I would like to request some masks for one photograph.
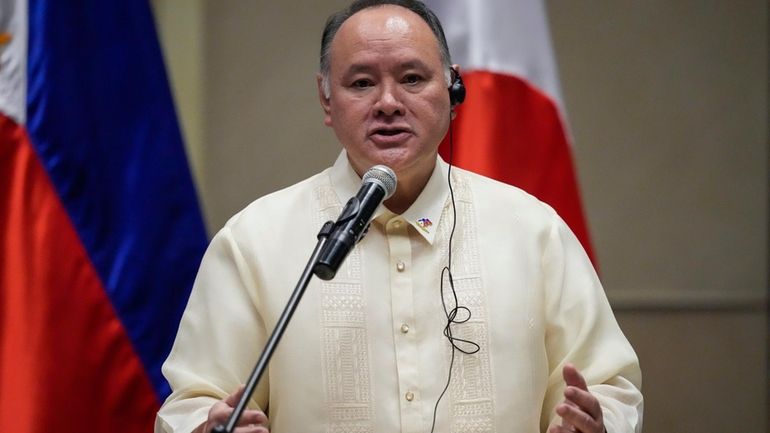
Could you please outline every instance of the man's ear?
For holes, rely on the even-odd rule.
[[[330,98],[327,98],[324,92],[323,85],[323,78],[319,72],[316,76],[319,100],[322,108],[325,114],[324,121],[325,126],[331,126],[331,119],[330,115],[331,109],[330,102]]]

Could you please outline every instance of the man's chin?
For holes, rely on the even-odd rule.
[[[378,162],[374,163],[385,165],[392,169],[397,175],[410,165],[415,156],[410,154],[408,149],[400,148],[392,148],[390,149],[382,149],[373,160]]]

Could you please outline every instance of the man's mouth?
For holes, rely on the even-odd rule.
[[[403,145],[412,135],[411,130],[404,128],[398,128],[391,127],[387,128],[380,128],[373,130],[370,136],[371,141],[375,143],[377,146],[390,147]]]
[[[395,129],[391,130],[382,130],[376,131],[376,135],[377,134],[388,136],[394,136],[404,131],[402,130],[398,130]]]
[[[408,128],[390,127],[388,128],[378,128],[374,130],[372,135],[395,136],[404,133],[409,133]]]

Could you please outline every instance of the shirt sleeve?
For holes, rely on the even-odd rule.
[[[562,422],[553,409],[563,400],[564,382],[561,369],[570,361],[585,377],[590,392],[596,396],[601,405],[607,433],[640,433],[642,424],[643,400],[641,392],[641,372],[636,354],[618,326],[606,296],[592,265],[579,242],[563,221],[554,213],[542,259],[545,277],[546,348],[549,367],[548,384],[540,424],[544,427]]]
[[[213,403],[234,392],[251,372],[266,339],[264,323],[258,312],[254,277],[232,234],[231,229],[226,226],[213,239],[203,258],[171,352],[162,369],[173,391],[162,406],[157,416],[155,432],[189,432],[205,421],[209,410]],[[267,373],[262,379],[248,407],[266,409],[267,395]]]

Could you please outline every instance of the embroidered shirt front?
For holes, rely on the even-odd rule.
[[[562,397],[561,366],[570,360],[583,369],[592,391],[600,396],[609,432],[633,432],[641,413],[640,376],[636,356],[618,328],[592,266],[574,236],[550,208],[520,190],[455,168],[451,169],[458,225],[452,242],[452,271],[457,302],[471,310],[470,320],[452,327],[453,336],[478,343],[480,351],[470,356],[456,351],[449,388],[437,410],[436,432],[538,432],[559,421],[552,410]],[[439,159],[428,183],[417,201],[401,216],[379,207],[367,236],[354,249],[332,282],[313,280],[289,326],[254,397],[253,405],[265,409],[271,420],[271,432],[382,433],[429,432],[435,403],[446,383],[452,351],[443,333],[447,319],[442,299],[450,310],[456,302],[446,278],[441,293],[441,270],[447,263],[453,215],[447,182],[447,165]],[[337,218],[343,203],[357,191],[361,183],[342,153],[333,167],[301,183],[258,200],[231,219],[214,238],[203,261],[173,349],[163,369],[174,391],[160,410],[156,430],[187,432],[204,421],[211,403],[235,390],[248,376],[312,249],[321,223]]]

